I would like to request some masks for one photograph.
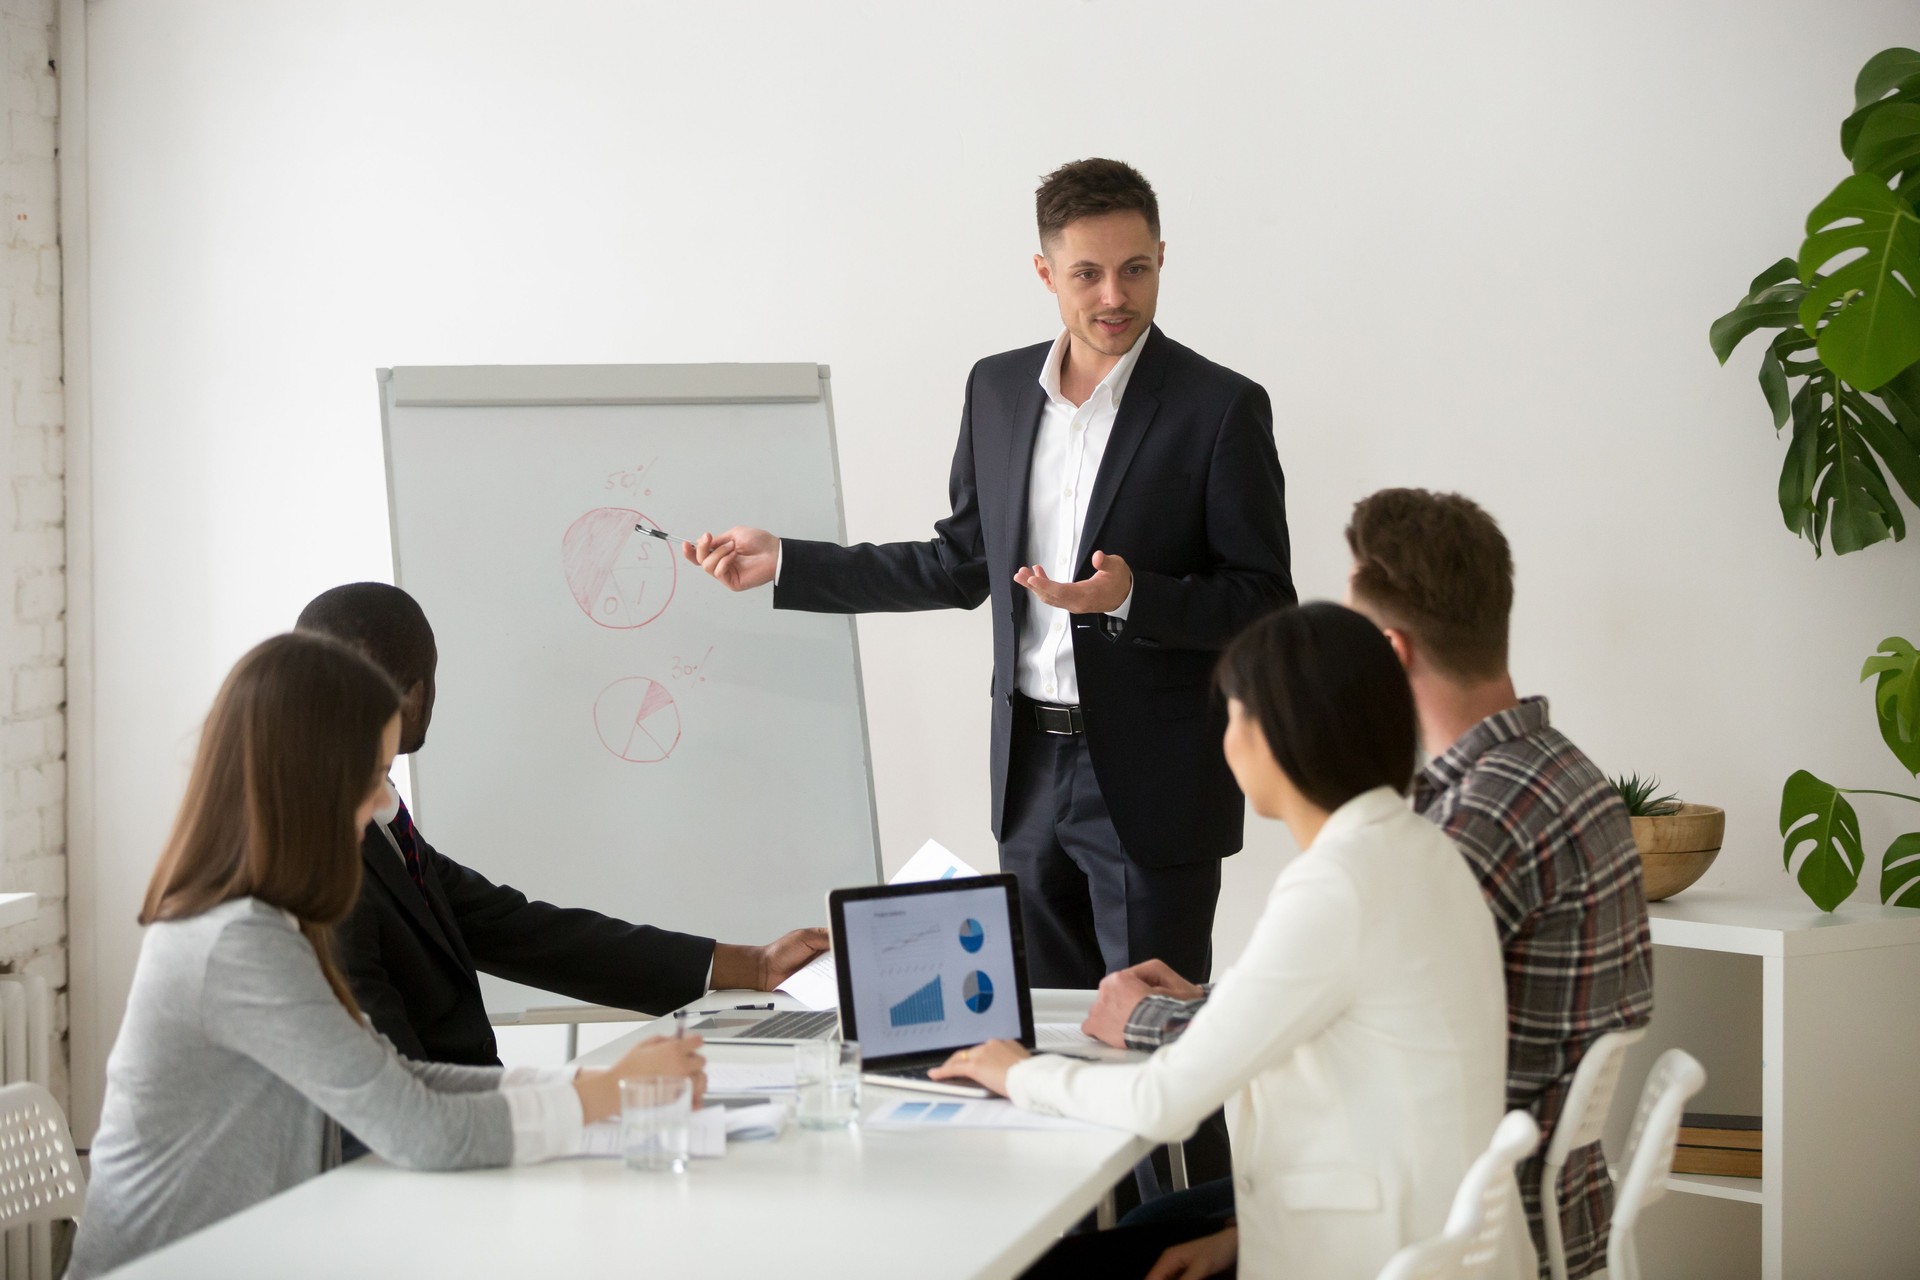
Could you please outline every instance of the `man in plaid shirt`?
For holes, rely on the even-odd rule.
[[[1513,574],[1507,543],[1491,517],[1464,497],[1388,489],[1357,504],[1347,535],[1355,557],[1349,602],[1382,626],[1408,670],[1430,763],[1415,781],[1414,807],[1453,837],[1474,869],[1495,918],[1505,957],[1509,1007],[1508,1106],[1529,1111],[1540,1125],[1544,1152],[1581,1055],[1605,1032],[1645,1025],[1652,1011],[1651,948],[1641,870],[1625,808],[1603,774],[1550,723],[1544,699],[1518,699],[1507,671],[1506,640]],[[1183,1031],[1207,995],[1156,961],[1108,975],[1085,1030],[1109,1042],[1146,1050],[1168,1043]],[[1572,1152],[1560,1178],[1558,1196],[1569,1276],[1577,1279],[1603,1269],[1613,1190],[1599,1143]],[[1543,1277],[1548,1271],[1539,1202],[1541,1156],[1538,1152],[1518,1170]]]

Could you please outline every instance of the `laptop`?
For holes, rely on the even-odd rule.
[[[877,1084],[966,1097],[988,1097],[988,1091],[966,1081],[931,1081],[926,1074],[956,1050],[996,1038],[1017,1041],[1030,1050],[1036,1047],[1031,998],[1014,876],[999,874],[937,881],[833,890],[827,899],[840,996],[840,1024],[843,1037],[861,1044],[864,1078]]]
[[[689,1009],[699,1020],[689,1022],[687,1030],[711,1041],[723,1041],[730,1044],[789,1044],[832,1036],[838,1032],[839,1018],[837,1010],[775,1010],[770,1007],[765,1010],[735,1009]],[[695,1004],[710,1003],[714,997],[708,996]]]

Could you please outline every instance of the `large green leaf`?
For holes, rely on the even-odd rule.
[[[1797,325],[1799,304],[1807,291],[1795,275],[1797,268],[1794,259],[1782,258],[1755,278],[1748,293],[1731,311],[1715,320],[1710,328],[1710,342],[1719,362],[1723,365],[1741,341],[1757,329]]]
[[[1890,91],[1904,88],[1911,82],[1920,81],[1920,51],[1901,47],[1894,47],[1882,51],[1867,62],[1856,78],[1855,93],[1855,107],[1865,107],[1881,99]]]
[[[1791,402],[1792,433],[1779,482],[1779,501],[1787,528],[1812,542],[1818,556],[1824,539],[1841,555],[1887,540],[1905,537],[1905,520],[1863,431],[1863,414],[1879,412],[1867,396],[1842,381],[1815,359],[1785,361],[1786,376],[1805,378]]]
[[[1878,677],[1875,689],[1876,713],[1883,740],[1909,774],[1920,775],[1920,651],[1902,637],[1890,637],[1882,642],[1876,654],[1865,661],[1860,678]]]
[[[1788,421],[1791,409],[1791,398],[1786,362],[1791,357],[1812,347],[1814,341],[1797,322],[1775,337],[1763,353],[1758,372],[1758,380],[1771,412],[1776,432]]]
[[[1801,325],[1816,334],[1821,361],[1854,386],[1872,390],[1920,359],[1920,297],[1913,291],[1920,282],[1920,218],[1876,176],[1857,174],[1842,181],[1807,217],[1807,235],[1798,258],[1798,274],[1809,288],[1798,309]],[[1828,316],[1828,308],[1837,302],[1840,308]]]
[[[1920,832],[1902,834],[1890,844],[1882,859],[1880,894],[1883,902],[1892,905],[1920,907]]]
[[[1902,82],[1893,95],[1860,106],[1842,122],[1840,133],[1842,154],[1850,160],[1854,158],[1860,136],[1869,121],[1884,107],[1920,102],[1920,76]]]
[[[1884,406],[1906,440],[1908,449],[1916,456],[1920,458],[1920,363],[1903,371],[1873,393]]]
[[[1890,182],[1920,164],[1920,103],[1888,103],[1873,111],[1863,125],[1851,158],[1856,173],[1876,176]]]
[[[1871,395],[1849,388],[1847,403],[1854,416],[1861,437],[1913,503],[1920,506],[1920,452],[1906,433],[1885,411],[1885,402]]]
[[[1796,877],[1802,888],[1822,911],[1832,911],[1849,897],[1858,885],[1864,857],[1857,815],[1840,791],[1802,769],[1791,776],[1783,788],[1780,821],[1785,865],[1791,870],[1796,852],[1804,845],[1813,845],[1801,861]]]

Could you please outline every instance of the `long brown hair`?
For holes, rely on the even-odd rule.
[[[362,656],[336,641],[303,632],[268,639],[245,655],[227,677],[208,716],[179,815],[150,883],[139,919],[141,924],[192,917],[234,898],[251,896],[296,916],[332,990],[352,1014],[360,1011],[332,955],[332,927],[352,911],[362,879],[355,813],[374,782],[383,729],[399,709],[400,695],[390,679]]]

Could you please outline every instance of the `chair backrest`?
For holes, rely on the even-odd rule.
[[[64,1113],[49,1092],[39,1084],[25,1082],[0,1087],[0,1230],[78,1216],[84,1206],[85,1184]]]
[[[1628,1140],[1621,1177],[1616,1192],[1608,1241],[1608,1266],[1614,1280],[1634,1280],[1639,1275],[1633,1233],[1641,1211],[1665,1193],[1684,1106],[1705,1084],[1706,1074],[1700,1063],[1685,1051],[1675,1048],[1664,1051],[1655,1063],[1644,1086]]]
[[[1599,1037],[1588,1046],[1579,1063],[1545,1154],[1546,1163],[1560,1168],[1573,1151],[1600,1140],[1623,1067],[1627,1049],[1645,1037],[1645,1027],[1630,1030],[1610,1032]]]
[[[1457,1191],[1441,1235],[1406,1246],[1398,1251],[1379,1274],[1379,1280],[1467,1280],[1490,1273],[1507,1240],[1517,1238],[1510,1221],[1521,1208],[1514,1168],[1536,1148],[1539,1136],[1537,1126],[1528,1112],[1515,1110],[1501,1120],[1486,1151],[1471,1164]]]
[[[1605,1033],[1588,1045],[1580,1060],[1544,1156],[1539,1194],[1549,1273],[1553,1280],[1566,1280],[1567,1272],[1557,1193],[1559,1177],[1571,1153],[1601,1139],[1628,1049],[1645,1037],[1645,1028]]]

